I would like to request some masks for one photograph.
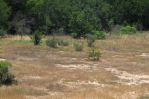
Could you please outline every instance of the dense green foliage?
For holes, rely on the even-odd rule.
[[[113,26],[117,25],[117,24],[121,25],[128,24],[132,26],[133,24],[139,30],[148,30],[149,28],[149,0],[0,0],[0,28],[4,28],[9,30],[8,32],[13,34],[16,33],[32,33],[36,30],[40,29],[42,31],[47,34],[56,33],[60,33],[58,32],[69,34],[75,34],[72,36],[76,38],[85,37],[87,33],[88,34],[92,33],[93,30],[98,31],[107,31],[105,32],[112,30]],[[99,38],[104,38],[104,32],[102,32],[103,35],[99,35]]]
[[[39,45],[41,43],[42,37],[42,32],[41,32],[38,30],[36,30],[33,35],[32,39],[34,43],[34,45]]]
[[[11,65],[11,63],[7,61],[0,61],[0,85],[3,84],[8,85],[13,83],[14,81],[14,77],[11,73],[10,75],[9,68]]]
[[[10,11],[10,7],[6,4],[8,3],[4,2],[4,0],[0,0],[0,29],[6,28],[8,24],[8,19],[9,17],[11,12]]]
[[[121,32],[124,34],[133,34],[137,32],[135,31],[137,31],[135,27],[129,26],[125,26],[121,28]]]
[[[6,33],[6,29],[5,31],[2,27],[2,29],[0,29],[0,37],[4,36]]]
[[[92,35],[94,35],[98,38],[96,39],[105,39],[106,37],[106,35],[107,33],[103,31],[92,31]]]

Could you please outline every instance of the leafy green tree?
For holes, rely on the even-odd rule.
[[[0,28],[6,28],[6,27],[8,24],[8,19],[11,13],[11,10],[9,6],[8,8],[8,6],[4,0],[0,0]]]
[[[76,33],[78,37],[85,36],[83,35],[87,34],[93,30],[100,31],[110,31],[113,26],[117,24],[122,25],[126,23],[129,25],[136,25],[136,27],[143,27],[143,29],[149,29],[149,0],[0,0],[0,26],[5,26],[9,24],[7,23],[16,23],[21,21],[19,20],[25,20],[25,27],[28,22],[29,19],[33,19],[32,26],[32,30],[34,31],[39,29],[40,30],[45,32],[46,33],[55,33],[61,31],[68,34],[72,33]],[[15,24],[11,24],[11,28],[15,26]],[[10,16],[10,11],[11,13],[11,17],[8,16]],[[7,21],[8,19],[9,18],[9,22]],[[10,10],[11,7],[11,11]]]

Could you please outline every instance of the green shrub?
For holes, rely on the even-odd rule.
[[[74,38],[79,38],[78,34],[76,33],[71,33],[71,36]]]
[[[3,36],[7,33],[6,30],[2,29],[0,29],[0,36]]]
[[[100,59],[101,55],[100,51],[95,49],[91,49],[93,50],[89,51],[89,55],[88,56],[90,60],[94,61],[98,61]]]
[[[72,46],[74,46],[75,51],[83,51],[83,45],[84,44],[76,43]]]
[[[60,40],[59,41],[59,45],[62,46],[68,46],[69,44],[69,42],[68,41]]]
[[[96,35],[88,34],[85,36],[87,37],[87,41],[88,47],[93,47],[94,45],[95,40],[96,42],[97,36]]]
[[[121,33],[126,34],[135,34],[137,31],[135,27],[131,26],[125,26],[120,29]]]
[[[70,42],[59,39],[52,37],[54,38],[49,38],[46,43],[48,44],[46,45],[53,48],[57,48],[59,46],[68,46],[70,44],[68,43]]]
[[[87,16],[86,16],[85,12],[81,11],[83,12],[75,11],[73,12],[72,12],[69,20],[69,24],[68,24],[70,32],[72,32],[73,37],[72,35],[72,37],[77,38],[85,37],[87,33],[91,33],[92,29],[93,31],[94,26],[92,25],[92,21],[87,20]],[[91,20],[92,18],[93,17],[88,18]]]
[[[13,75],[9,73],[9,68],[11,65],[11,63],[7,61],[0,61],[0,85],[9,85],[15,82],[14,77]]]
[[[47,45],[48,47],[57,48],[59,43],[59,40],[55,38],[49,38],[46,43],[47,43]]]
[[[98,38],[96,39],[105,39],[106,37],[106,32],[102,31],[92,31],[93,35],[94,35]]]
[[[34,43],[34,45],[39,45],[41,43],[42,37],[42,32],[41,32],[38,30],[36,30],[33,35],[32,39]]]

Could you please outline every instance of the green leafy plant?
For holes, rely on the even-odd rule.
[[[120,30],[122,34],[135,34],[137,31],[135,27],[131,26],[125,26],[120,29]]]
[[[97,36],[96,35],[88,34],[85,36],[87,37],[87,41],[88,47],[93,47],[94,45],[95,40],[96,42]]]
[[[69,44],[69,42],[64,40],[59,40],[59,45],[62,46],[68,46]]]
[[[48,47],[55,48],[57,48],[59,44],[59,40],[53,37],[54,38],[49,38],[46,43]]]
[[[34,43],[34,45],[39,45],[41,43],[42,37],[42,32],[41,32],[38,30],[36,30],[33,35],[32,39]]]
[[[96,61],[100,60],[101,54],[101,52],[100,51],[95,49],[91,49],[91,51],[89,51],[89,56],[88,54],[89,60]]]
[[[83,51],[83,45],[84,44],[76,43],[72,46],[74,46],[75,51]]]
[[[93,35],[94,35],[98,38],[96,39],[105,39],[106,37],[106,35],[107,33],[103,31],[92,31]]]
[[[79,37],[77,33],[71,33],[71,36],[74,38],[78,38]]]
[[[69,42],[68,41],[64,41],[64,40],[53,37],[54,38],[49,38],[46,43],[48,44],[46,45],[53,48],[57,48],[59,46],[68,46],[69,44]]]
[[[11,65],[11,63],[7,61],[0,61],[0,84],[3,85],[9,85],[15,82],[14,75],[10,74],[9,69],[9,68]]]

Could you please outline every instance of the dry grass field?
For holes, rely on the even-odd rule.
[[[12,64],[11,71],[15,76],[18,82],[18,85],[6,86],[0,86],[0,99],[149,99],[149,33],[146,32],[141,34],[131,35],[113,35],[105,40],[100,40],[96,41],[96,47],[101,50],[102,56],[100,61],[93,62],[88,60],[88,53],[89,49],[84,39],[78,40],[73,39],[69,37],[65,36],[57,37],[69,41],[71,45],[64,47],[60,47],[56,49],[48,48],[44,42],[48,38],[44,38],[43,43],[39,46],[34,46],[30,40],[30,38],[26,36],[23,37],[23,40],[20,40],[20,37],[16,36],[0,39],[0,58],[9,60]],[[84,45],[84,50],[81,52],[76,52],[72,46],[74,42],[82,42]]]

